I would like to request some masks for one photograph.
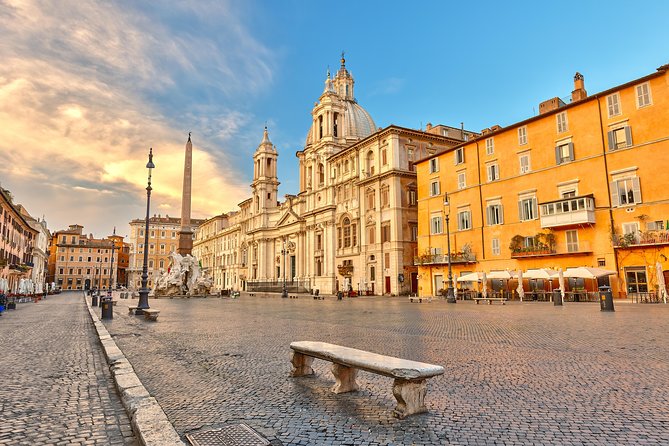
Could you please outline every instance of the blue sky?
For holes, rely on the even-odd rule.
[[[669,2],[458,2],[342,1],[329,3],[306,1],[216,1],[96,2],[89,0],[44,3],[27,0],[0,0],[0,55],[5,62],[0,67],[0,180],[35,217],[45,215],[52,231],[76,222],[97,236],[111,233],[113,225],[126,235],[130,219],[144,217],[147,149],[153,146],[156,164],[152,212],[179,216],[184,143],[192,130],[194,145],[193,217],[207,217],[236,208],[237,203],[249,196],[252,168],[251,156],[260,141],[265,122],[279,151],[280,195],[297,192],[298,179],[295,152],[302,149],[310,120],[310,110],[322,91],[327,68],[338,69],[341,50],[346,52],[347,66],[355,78],[357,99],[381,128],[391,124],[423,129],[427,122],[465,127],[477,131],[495,124],[504,126],[536,114],[539,102],[554,97],[570,95],[576,70],[584,74],[586,89],[592,94],[650,73],[669,60]]]

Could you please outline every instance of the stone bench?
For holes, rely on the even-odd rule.
[[[505,298],[473,298],[477,305],[479,304],[479,301],[483,301],[489,303],[487,304],[491,305],[493,301],[497,301],[501,302],[502,305],[505,305],[505,302],[508,300]]]
[[[151,309],[146,309],[142,310],[146,320],[157,321],[158,316],[160,312],[159,310]]]
[[[128,306],[129,314],[135,314],[137,309],[138,309],[138,307],[132,306],[130,306],[129,308]]]
[[[306,341],[292,342],[289,347],[293,350],[292,362],[293,368],[291,373],[292,377],[312,375],[314,372],[311,366],[314,358],[329,361],[333,363],[331,370],[336,380],[332,390],[335,394],[358,390],[358,386],[355,380],[358,369],[394,378],[393,393],[398,403],[394,411],[394,415],[401,419],[413,414],[428,412],[424,402],[427,391],[427,379],[444,373],[444,368],[440,366],[392,357],[327,343]]]
[[[411,296],[408,298],[411,303],[412,303],[415,301],[422,303],[424,299],[426,302],[430,302],[432,301],[432,297],[425,297],[415,296]]]

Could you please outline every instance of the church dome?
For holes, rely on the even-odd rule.
[[[362,139],[370,135],[374,132],[376,127],[374,122],[369,113],[358,104],[355,102],[345,100],[346,112],[345,120],[347,128],[346,136]]]

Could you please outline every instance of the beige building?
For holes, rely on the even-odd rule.
[[[393,126],[378,130],[373,119],[355,100],[353,79],[343,59],[334,79],[327,75],[324,89],[311,113],[311,121],[304,148],[296,153],[299,164],[299,194],[287,195],[284,202],[278,202],[277,150],[270,140],[267,129],[253,157],[254,171],[250,198],[240,203],[238,211],[208,219],[198,230],[193,251],[206,267],[212,268],[216,288],[280,291],[285,278],[288,290],[293,292],[317,289],[322,293],[333,293],[340,290],[374,294],[397,294],[417,292],[417,268],[413,265],[417,236],[417,197],[415,161],[453,146],[476,135],[470,132],[445,126],[429,127],[426,132]]]
[[[107,289],[116,287],[116,277],[118,265],[118,256],[116,247],[112,256],[113,236],[103,239],[95,239],[92,234],[83,234],[83,225],[70,225],[68,229],[55,232],[52,236],[51,242],[50,263],[53,267],[56,285],[64,290],[87,289]]]
[[[171,252],[177,252],[181,222],[180,218],[159,215],[155,215],[149,219],[148,258],[147,268],[148,274],[148,287],[153,288],[154,278],[161,270],[167,270],[169,266],[169,256]],[[128,267],[126,271],[128,288],[137,290],[141,288],[141,277],[142,273],[146,223],[145,219],[135,219],[130,222],[130,233],[129,237],[130,251]],[[193,233],[202,220],[191,219],[191,225]]]

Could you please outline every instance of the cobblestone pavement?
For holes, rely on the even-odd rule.
[[[129,420],[117,394],[104,356],[81,293],[77,292],[51,296],[41,302],[17,304],[17,310],[6,310],[0,318],[0,445],[137,445]]]
[[[551,303],[518,303],[486,305],[433,303],[410,303],[404,298],[360,298],[341,301],[243,296],[239,299],[151,299],[150,306],[161,311],[158,322],[148,322],[117,307],[115,319],[104,323],[151,394],[155,396],[180,434],[243,421],[278,445],[430,445],[453,444],[473,445],[580,444],[669,444],[669,305],[616,303],[616,313],[601,312],[597,303],[574,303],[555,308]],[[290,341],[318,340],[445,366],[445,375],[428,380],[427,413],[398,420],[390,415],[395,405],[390,378],[364,372],[358,374],[362,391],[335,395],[328,390],[334,382],[327,362],[314,360],[315,377],[289,378]],[[135,304],[136,300],[123,300],[120,305]]]

